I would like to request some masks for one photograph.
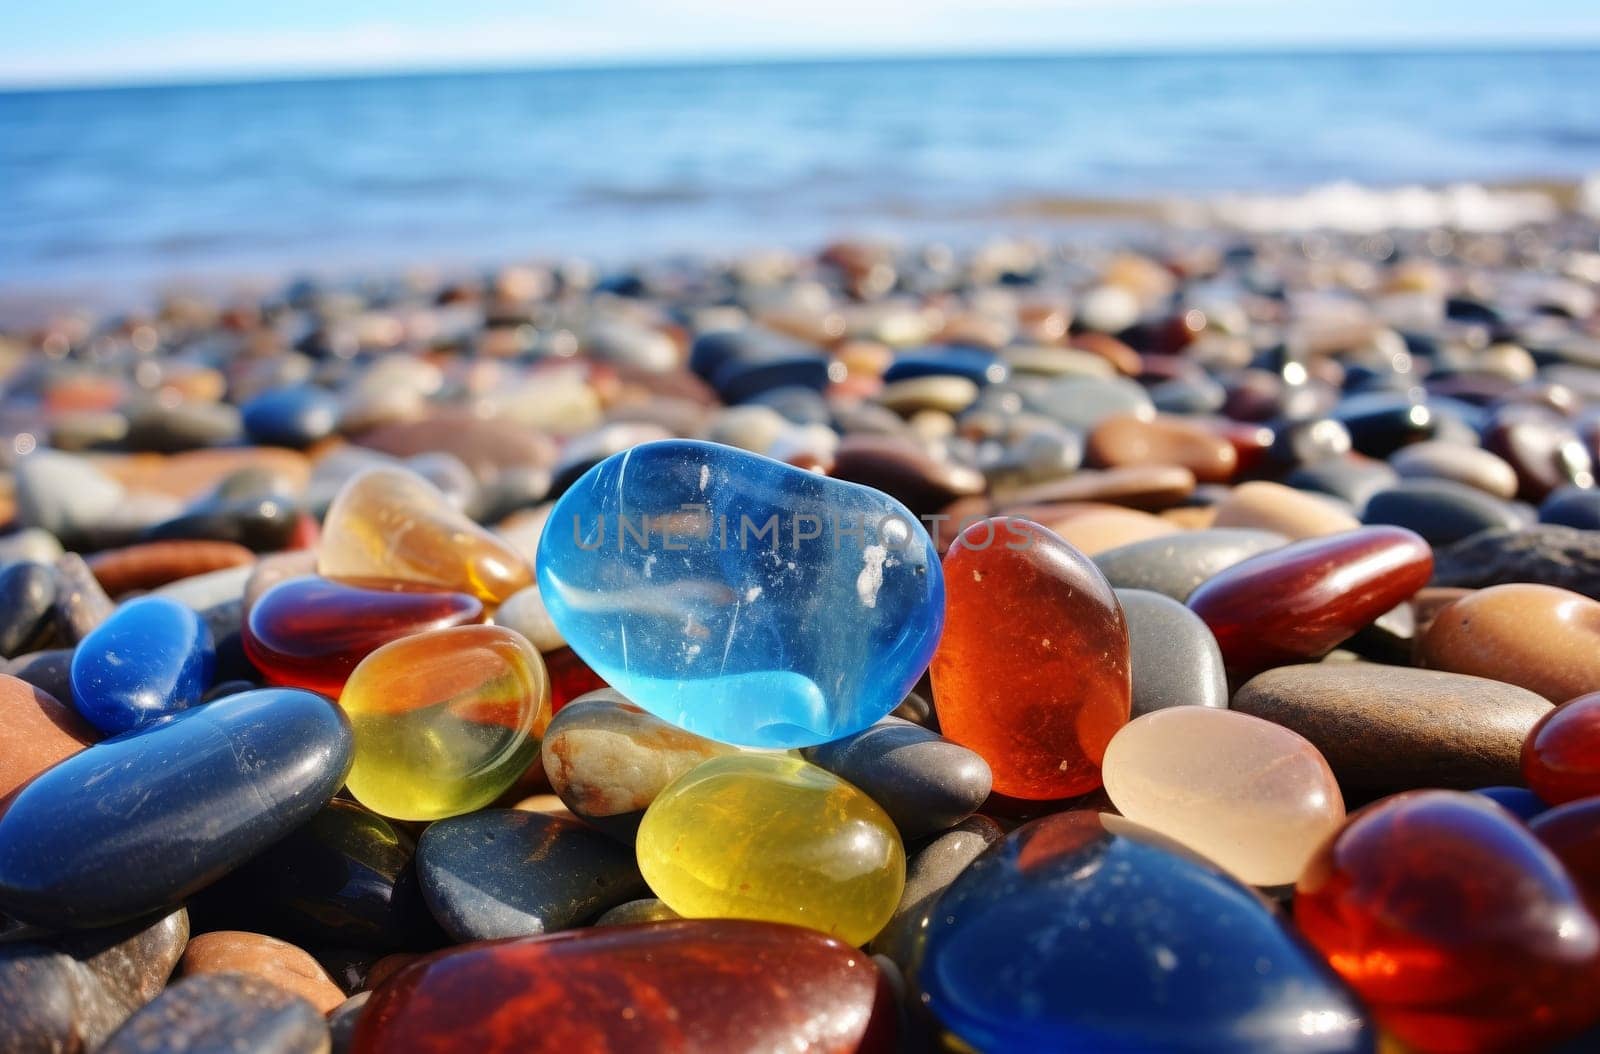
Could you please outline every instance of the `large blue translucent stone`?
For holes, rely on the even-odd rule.
[[[916,975],[922,1000],[948,1032],[985,1054],[1044,1051],[1122,1054],[1157,1051],[1173,1054],[1341,1054],[1372,1051],[1375,1034],[1356,999],[1317,955],[1287,930],[1259,895],[1198,857],[1119,816],[1081,811],[1051,815],[1021,827],[974,862],[941,897],[932,911]]]
[[[537,571],[543,601],[570,646],[606,681],[648,711],[701,735],[752,747],[791,748],[827,742],[863,729],[895,707],[925,669],[937,644],[943,618],[944,589],[939,561],[925,530],[904,506],[878,491],[813,474],[744,451],[709,443],[673,440],[646,444],[608,458],[585,474],[556,504],[540,542]]]
[[[121,606],[79,644],[70,667],[74,704],[88,721],[106,735],[115,735],[136,729],[197,704],[211,684],[216,662],[213,638],[205,622],[191,609],[163,597],[140,597]]]

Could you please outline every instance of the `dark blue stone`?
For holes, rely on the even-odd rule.
[[[979,348],[956,345],[935,345],[901,353],[884,373],[883,380],[889,382],[925,376],[952,375],[964,377],[979,385],[1005,381],[1009,375],[1009,367],[997,355]]]
[[[1434,410],[1426,403],[1417,401],[1407,394],[1378,391],[1354,395],[1343,400],[1332,410],[1332,417],[1346,426],[1357,451],[1370,457],[1385,458],[1403,445],[1432,437],[1437,427]]]
[[[1357,1001],[1314,951],[1292,934],[1258,895],[1212,865],[1119,816],[1081,811],[1057,814],[1026,824],[981,856],[953,883],[932,912],[923,956],[916,974],[923,1001],[942,1026],[970,1047],[990,1053],[1044,1051],[1107,1054],[1160,1051],[1172,1054],[1322,1054],[1372,1051],[1376,1038]]]
[[[352,760],[353,734],[344,713],[328,698],[302,690],[271,688],[237,694],[179,714],[168,721],[96,744],[49,769],[23,788],[0,818],[0,913],[47,928],[85,928],[113,924],[172,907],[311,819],[343,784]]]
[[[304,448],[331,434],[337,426],[340,410],[338,399],[331,392],[312,386],[293,386],[269,390],[252,398],[241,407],[244,427],[249,439],[257,444]]]
[[[57,577],[50,567],[31,561],[19,561],[0,566],[0,656],[12,658],[34,650],[46,642],[50,635],[52,611],[57,599]]]
[[[124,604],[79,644],[70,667],[74,703],[84,718],[108,736],[139,728],[199,703],[212,681],[217,657],[212,636],[204,621],[192,609],[162,597],[143,597]]]
[[[1600,530],[1600,490],[1565,485],[1551,493],[1539,506],[1538,514],[1540,522],[1565,526],[1586,530]]]
[[[1522,820],[1526,821],[1548,810],[1550,806],[1526,788],[1510,786],[1495,786],[1476,789],[1474,792],[1492,800]]]
[[[301,826],[190,900],[191,915],[198,930],[237,929],[265,933],[307,946],[364,949],[376,952],[429,950],[448,942],[425,905],[413,864],[416,846],[409,834],[354,801],[335,799]]]
[[[1514,529],[1524,525],[1526,518],[1511,505],[1473,487],[1447,480],[1412,479],[1403,481],[1375,493],[1368,500],[1361,517],[1363,524],[1401,526],[1418,533],[1431,545],[1448,545],[1481,531],[1498,528]]]
[[[724,402],[734,404],[746,401],[764,392],[779,388],[802,387],[821,391],[829,381],[829,360],[813,353],[800,353],[769,358],[735,359],[718,368],[712,378],[713,385]]]

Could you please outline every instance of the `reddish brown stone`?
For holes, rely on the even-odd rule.
[[[88,564],[103,588],[113,596],[137,590],[150,590],[180,579],[250,563],[256,555],[246,547],[233,542],[201,540],[169,540],[143,543],[119,549],[106,550],[89,557]]]
[[[1600,795],[1600,693],[1592,693],[1569,701],[1546,714],[1530,731],[1525,741],[1522,754],[1522,772],[1530,788],[1545,802],[1559,804]]]
[[[1432,570],[1432,551],[1421,537],[1403,528],[1383,526],[1302,541],[1252,557],[1221,572],[1200,585],[1186,602],[1214,632],[1230,672],[1245,677],[1274,666],[1320,656],[1415,593],[1427,582]]]
[[[1417,1050],[1462,1052],[1527,1051],[1582,1031],[1600,1017],[1600,1003],[1592,998],[1600,966],[1600,927],[1557,860],[1509,813],[1482,796],[1463,792],[1421,791],[1391,797],[1357,814],[1308,864],[1295,893],[1294,918],[1300,930],[1356,990],[1388,1031]]]
[[[759,1051],[864,1052],[892,1050],[896,1031],[892,994],[871,959],[846,944],[813,931],[775,924],[734,920],[687,920],[587,930],[469,945],[433,955],[407,967],[375,991],[354,1034],[354,1054],[412,1050],[441,1054],[612,1054],[694,1050],[734,1054]]]
[[[936,460],[913,441],[893,436],[858,434],[845,437],[836,450],[832,473],[835,478],[863,484],[885,492],[900,501],[918,516],[935,512],[959,498],[981,494],[987,486],[983,475],[975,469]]]
[[[1564,804],[1533,817],[1527,824],[1542,843],[1554,853],[1582,892],[1592,912],[1600,911],[1600,798],[1591,798]]]

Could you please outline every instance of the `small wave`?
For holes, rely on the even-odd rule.
[[[1433,188],[1418,185],[1393,188],[1377,188],[1341,181],[1286,195],[1247,194],[1219,196],[1203,200],[1171,203],[1167,217],[1177,223],[1199,226],[1225,226],[1254,231],[1332,230],[1362,233],[1393,229],[1418,229],[1442,227],[1471,231],[1501,231],[1528,224],[1548,222],[1558,217],[1562,208],[1557,186],[1493,187],[1469,182]]]

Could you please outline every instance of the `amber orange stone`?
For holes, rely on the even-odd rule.
[[[1111,737],[1129,719],[1131,696],[1128,633],[1121,607],[1104,577],[1084,555],[1038,524],[1008,516],[972,524],[952,545],[943,562],[946,584],[946,624],[931,670],[935,706],[943,735],[979,753],[992,766],[995,792],[1017,799],[1048,800],[1085,793],[1100,785],[1100,764]]]
[[[1133,414],[1119,414],[1102,420],[1088,436],[1087,453],[1090,461],[1105,468],[1144,465],[1173,465],[1188,468],[1200,482],[1227,482],[1238,467],[1238,454],[1231,443],[1205,426],[1176,416],[1159,415],[1153,420],[1144,420]]]
[[[1556,858],[1514,816],[1482,796],[1464,792],[1424,791],[1397,795],[1361,811],[1312,859],[1297,885],[1293,913],[1300,930],[1367,1002],[1385,1029],[1419,1052],[1529,1051],[1582,1030],[1600,1017],[1600,1002],[1592,998],[1600,973],[1600,927]]]
[[[1544,801],[1555,804],[1600,796],[1600,691],[1576,698],[1547,713],[1530,731],[1523,748],[1522,771],[1529,787]]]
[[[1404,528],[1381,526],[1301,541],[1251,558],[1226,569],[1200,585],[1186,602],[1214,632],[1230,672],[1245,677],[1274,666],[1322,655],[1415,593],[1429,580],[1433,565],[1432,550],[1422,538]]]
[[[400,579],[472,594],[495,605],[532,583],[532,572],[524,558],[510,546],[457,511],[432,484],[406,469],[383,467],[367,470],[346,483],[332,504],[324,522],[318,550],[318,571],[327,577]]]
[[[413,583],[376,579],[337,581],[305,575],[282,582],[267,591],[251,608],[241,634],[247,655],[271,684],[310,689],[337,698],[355,665],[380,646],[417,633],[472,623],[482,618],[483,606],[477,598],[461,593],[435,591]]]
[[[354,1033],[354,1054],[378,1054],[406,1050],[445,1054],[623,1054],[627,1052],[700,1051],[736,1054],[783,1050],[841,1054],[893,1050],[897,1030],[891,994],[872,959],[846,944],[813,931],[778,924],[733,920],[687,920],[574,931],[476,944],[435,954],[403,969],[374,992]]]

